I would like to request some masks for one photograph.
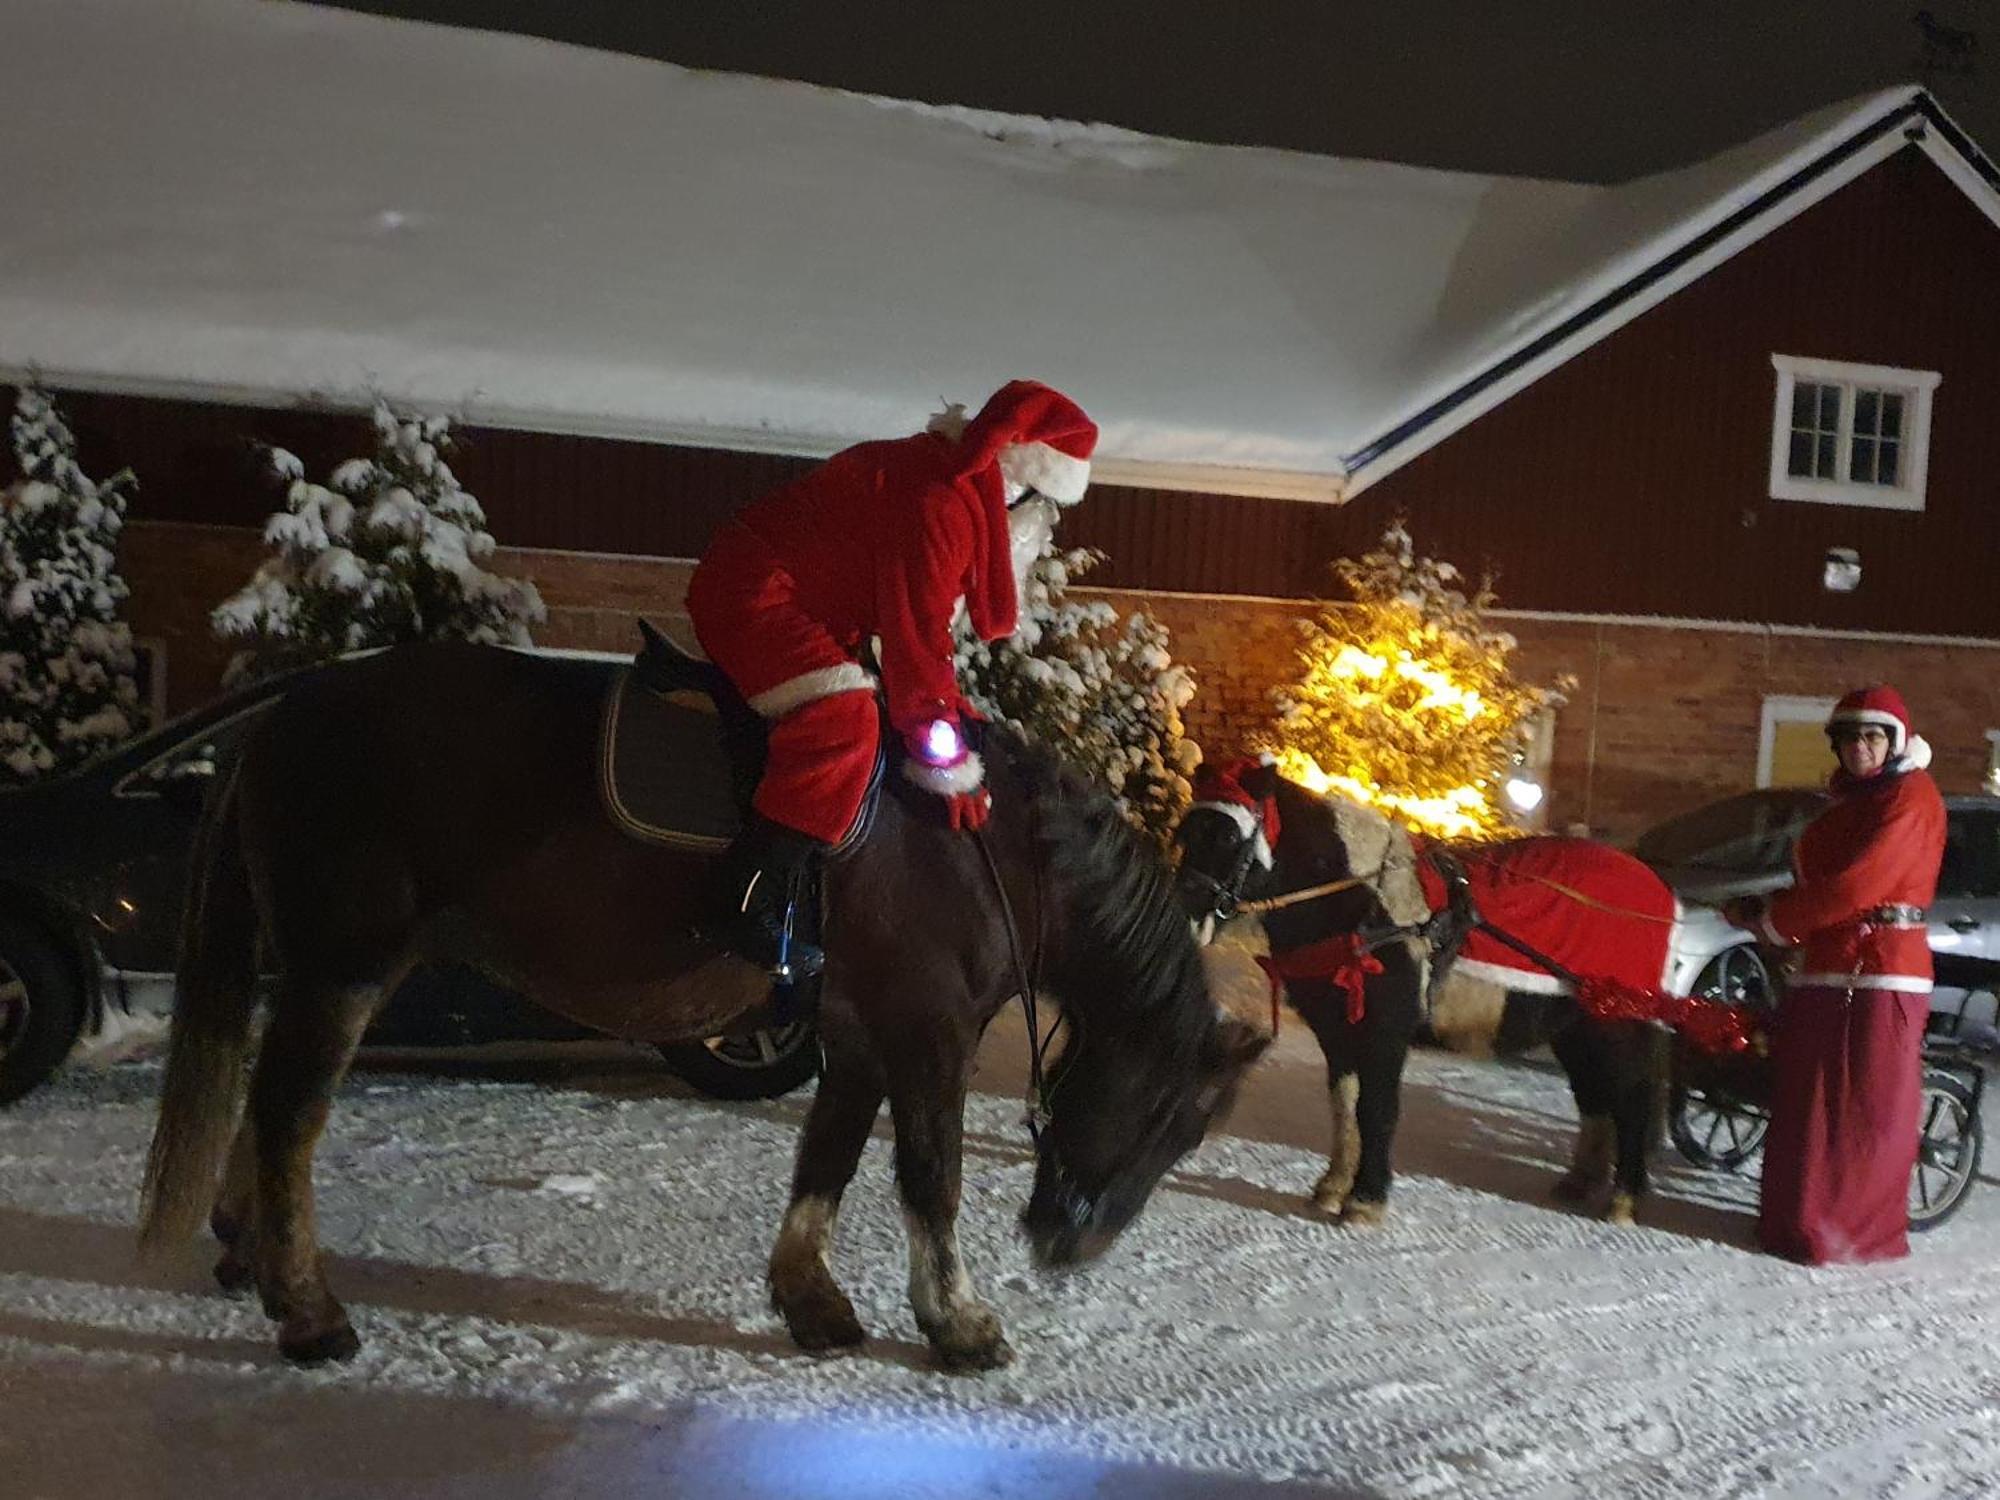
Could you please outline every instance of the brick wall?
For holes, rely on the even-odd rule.
[[[1987,729],[2000,729],[2000,648],[1785,635],[1750,627],[1729,630],[1512,619],[1522,673],[1536,681],[1571,673],[1579,684],[1558,716],[1550,780],[1549,827],[1585,826],[1600,837],[1625,839],[1653,821],[1754,783],[1763,701],[1769,695],[1835,696],[1860,682],[1895,681],[1938,754],[1934,768],[1945,791],[1977,791],[1987,763]],[[1271,723],[1270,689],[1291,673],[1301,607],[1296,603],[1118,592],[1108,595],[1122,609],[1146,606],[1173,631],[1176,658],[1195,668],[1200,688],[1188,714],[1189,730],[1213,757],[1244,749]],[[236,528],[135,522],[126,531],[119,561],[133,592],[128,614],[137,634],[167,641],[169,708],[181,712],[213,692],[228,654],[207,637],[206,611],[249,576],[263,550],[254,532]],[[682,605],[689,565],[657,559],[502,548],[495,568],[533,577],[549,606],[550,621],[537,637],[546,645],[613,651],[632,649],[637,614],[685,636]]]

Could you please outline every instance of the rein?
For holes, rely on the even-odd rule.
[[[1260,914],[1287,908],[1359,887],[1372,887],[1374,882],[1393,868],[1403,868],[1385,863],[1368,876],[1353,876],[1287,893],[1274,897],[1236,903],[1235,910],[1242,913]]]
[[[1032,1140],[1039,1150],[1042,1131],[1050,1117],[1049,1088],[1045,1078],[1045,1059],[1060,1026],[1051,1027],[1045,1038],[1039,1023],[1037,988],[1041,950],[1039,935],[1041,916],[1041,871],[1038,863],[1030,862],[1035,888],[1037,935],[1033,967],[1023,960],[1018,924],[998,864],[983,831],[973,829],[972,836],[982,856],[994,890],[1008,944],[1029,1035],[1029,1077],[1024,1121]],[[1030,802],[1030,818],[1035,816]]]

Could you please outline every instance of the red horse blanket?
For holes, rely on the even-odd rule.
[[[1466,870],[1476,908],[1485,922],[1517,938],[1580,978],[1610,980],[1648,992],[1671,988],[1670,947],[1680,905],[1670,889],[1641,861],[1616,849],[1581,838],[1537,837],[1452,850]],[[1483,931],[1468,934],[1455,965],[1458,972],[1504,984],[1510,989],[1546,993],[1567,993],[1565,982]],[[1427,904],[1436,911],[1448,904],[1445,882],[1429,859],[1418,859],[1418,874]]]

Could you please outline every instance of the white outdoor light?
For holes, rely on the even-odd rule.
[[[1823,588],[1835,592],[1851,592],[1856,589],[1861,579],[1861,561],[1857,551],[1850,548],[1835,547],[1828,550],[1825,555],[1823,578]]]

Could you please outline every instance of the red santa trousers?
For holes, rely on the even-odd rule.
[[[794,578],[747,529],[726,525],[708,550],[690,585],[687,601],[698,639],[709,656],[771,725],[767,765],[752,804],[761,815],[830,844],[841,842],[859,817],[878,754],[879,720],[873,681],[825,625],[799,607]]]
[[[1805,987],[1782,998],[1772,1040],[1774,1075],[1771,1125],[1765,1143],[1760,1208],[1759,1240],[1773,1254],[1813,1264],[1886,1260],[1907,1255],[1907,1195],[1917,1153],[1921,1103],[1921,1045],[1928,1014],[1927,996],[1882,990]]]

